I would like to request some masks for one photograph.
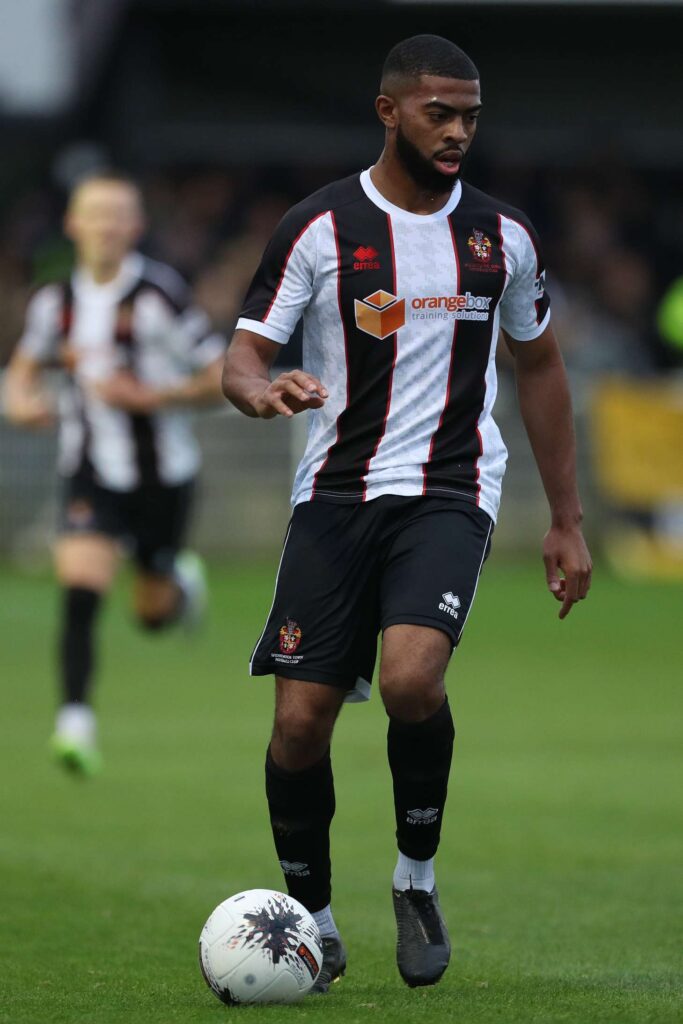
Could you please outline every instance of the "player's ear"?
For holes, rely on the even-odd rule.
[[[385,128],[396,128],[398,122],[396,101],[387,95],[381,94],[376,98],[375,105],[378,116]]]

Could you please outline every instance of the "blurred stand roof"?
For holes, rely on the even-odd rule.
[[[372,109],[384,56],[394,42],[417,32],[434,32],[454,39],[473,56],[481,71],[486,116],[478,147],[509,164],[570,165],[596,149],[614,147],[633,165],[675,167],[683,163],[680,112],[683,106],[683,3],[673,0],[643,4],[612,0],[579,3],[539,0],[534,3],[467,3],[382,0],[303,2],[250,0],[23,0],[3,6],[0,25],[0,116],[9,157],[22,165],[85,137],[97,143],[118,162],[134,169],[163,165],[190,166],[199,164],[357,166],[373,159],[383,138]]]

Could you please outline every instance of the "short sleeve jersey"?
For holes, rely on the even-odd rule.
[[[507,452],[492,415],[497,389],[495,355],[500,326],[519,344],[538,338],[551,319],[537,234],[525,215],[465,183],[458,182],[445,206],[431,215],[415,215],[388,202],[374,186],[369,170],[329,185],[290,210],[277,228],[250,287],[238,325],[284,345],[303,316],[303,366],[320,379],[331,395],[321,409],[309,411],[309,440],[295,479],[292,504],[309,500],[361,502],[387,494],[448,496],[473,501],[496,520]]]
[[[68,281],[46,285],[36,292],[29,304],[23,336],[18,343],[19,351],[45,365],[70,365],[69,386],[61,393],[59,469],[67,477],[86,470],[101,485],[117,491],[129,491],[145,484],[175,485],[193,478],[199,466],[199,450],[192,434],[188,410],[170,409],[148,416],[132,415],[108,405],[96,394],[96,385],[118,370],[129,369],[141,380],[153,386],[173,386],[222,356],[226,346],[223,337],[212,332],[206,314],[190,304],[188,287],[172,268],[134,253],[126,257],[116,278],[107,284],[97,285],[85,271],[77,270]]]

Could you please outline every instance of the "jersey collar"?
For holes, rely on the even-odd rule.
[[[78,267],[73,274],[73,289],[83,295],[97,296],[106,299],[116,300],[124,297],[136,283],[142,275],[144,263],[144,258],[139,252],[130,252],[124,258],[118,273],[115,278],[105,284],[98,284],[94,281],[90,272],[83,267]]]
[[[432,214],[416,214],[397,206],[390,202],[381,194],[372,181],[370,173],[371,168],[361,172],[360,177],[361,186],[369,200],[375,205],[387,213],[398,219],[417,224],[421,224],[441,220],[449,216],[457,206],[460,200],[462,192],[462,185],[460,180],[457,181],[447,203],[440,209]]]

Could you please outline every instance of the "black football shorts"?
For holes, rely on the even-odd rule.
[[[170,486],[158,484],[144,486],[129,492],[119,492],[100,486],[89,474],[83,473],[64,479],[59,520],[60,535],[89,534],[102,534],[122,542],[130,552],[136,565],[143,571],[160,575],[171,575],[176,555],[184,543],[193,502],[194,481]]]
[[[271,610],[250,662],[251,675],[269,674],[336,685],[349,691],[348,700],[367,699],[375,664],[378,633],[394,624],[417,624],[439,629],[448,635],[454,647],[458,644],[474,597],[482,565],[489,551],[493,522],[489,516],[474,504],[458,500],[429,497],[406,497],[387,495],[366,503],[344,504],[318,501],[300,503],[294,510],[285,539]]]

